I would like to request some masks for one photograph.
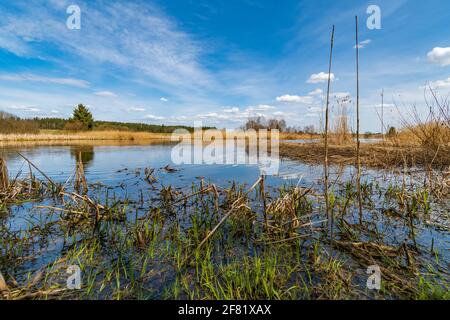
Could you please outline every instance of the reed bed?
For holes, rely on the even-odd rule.
[[[0,134],[0,141],[5,142],[39,141],[87,141],[96,140],[134,141],[151,140],[155,139],[160,140],[170,140],[170,134],[165,134],[141,132],[113,131],[96,131],[74,132],[67,132],[60,131],[53,133],[25,134]]]
[[[34,142],[39,143],[72,142],[109,141],[136,143],[154,140],[161,141],[171,141],[172,134],[164,133],[135,132],[127,131],[93,131],[75,132],[56,130],[43,130],[39,133],[33,134],[0,134],[0,145],[21,144],[19,143]],[[318,135],[295,133],[280,133],[278,137],[280,140],[313,139]],[[224,131],[210,129],[209,133],[219,135],[226,139],[245,138],[248,134],[244,132],[233,132],[231,136]],[[175,134],[176,137],[183,138],[187,138],[198,139],[192,134]],[[267,137],[271,138],[270,131]]]

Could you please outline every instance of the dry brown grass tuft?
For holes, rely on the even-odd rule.
[[[335,120],[334,132],[329,133],[329,140],[331,144],[338,145],[344,145],[353,143],[352,134],[350,128],[348,116],[345,101],[339,102],[340,104],[338,113]]]
[[[419,145],[431,151],[436,151],[440,148],[445,148],[450,146],[450,127],[446,126],[444,122],[434,122],[428,123],[415,125],[411,125],[402,130],[395,138],[402,144],[406,144]]]
[[[405,143],[420,145],[427,152],[434,152],[438,153],[441,150],[449,150],[450,144],[450,102],[447,97],[445,98],[439,98],[434,90],[430,88],[429,91],[429,95],[431,95],[431,99],[426,98],[426,102],[428,113],[425,119],[423,118],[415,107],[412,108],[412,112],[408,115],[402,116],[402,124],[404,128],[393,140],[394,144],[398,140],[399,143],[407,144]]]

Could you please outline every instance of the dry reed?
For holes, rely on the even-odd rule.
[[[0,157],[0,191],[6,190],[8,188],[9,184],[8,172],[7,168],[6,161],[4,158]]]
[[[97,131],[75,132],[69,132],[59,131],[56,133],[45,133],[45,132],[37,134],[0,134],[0,141],[10,141],[14,142],[29,141],[73,141],[116,140],[120,141],[149,140],[155,139],[166,140],[170,140],[170,134],[142,132],[107,131]]]

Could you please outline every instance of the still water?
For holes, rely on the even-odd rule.
[[[7,160],[10,178],[18,176],[25,177],[29,174],[27,162],[18,155],[17,151],[21,152],[27,158],[54,181],[63,183],[73,175],[78,155],[81,151],[86,177],[89,183],[101,183],[110,186],[125,184],[129,187],[133,187],[133,172],[147,168],[155,169],[155,176],[161,184],[181,187],[185,186],[189,187],[193,181],[199,181],[202,177],[205,181],[224,186],[232,182],[251,184],[257,180],[260,175],[260,166],[253,164],[186,164],[176,165],[171,158],[173,144],[154,144],[148,145],[94,146],[85,145],[69,146],[42,146],[4,147],[1,152]],[[281,159],[278,174],[267,177],[267,184],[274,186],[287,183],[293,183],[305,186],[317,183],[321,173],[321,168],[302,164],[285,159]],[[163,170],[167,166],[176,170]],[[40,174],[34,170],[34,174],[41,178]]]
[[[21,153],[55,182],[64,183],[74,176],[77,158],[81,154],[87,181],[91,188],[96,185],[107,186],[111,193],[121,198],[138,199],[143,191],[147,194],[146,199],[152,199],[152,187],[155,193],[162,188],[169,186],[188,195],[194,183],[198,188],[202,179],[206,182],[225,188],[234,182],[251,186],[261,174],[259,165],[242,164],[234,165],[174,164],[171,155],[174,144],[152,144],[150,145],[66,145],[1,147],[0,153],[7,161],[10,178],[29,178],[29,165],[17,152]],[[313,166],[286,159],[280,159],[278,175],[267,176],[265,184],[268,192],[277,192],[277,187],[286,185],[291,186],[310,187],[320,195],[323,190],[323,173],[321,164]],[[417,228],[417,242],[424,247],[429,247],[431,243],[438,248],[444,261],[448,261],[449,257],[448,245],[450,244],[448,229],[438,229],[422,223]],[[34,205],[51,203],[29,203],[12,207],[3,220],[0,214],[0,221],[8,223],[12,231],[26,228],[30,221],[38,218],[33,211]],[[402,182],[402,176],[391,173],[364,169],[363,181],[375,181],[387,184]],[[335,183],[338,179],[342,181],[354,181],[354,168],[350,166],[344,167],[331,167],[330,184]],[[440,225],[448,224],[448,219],[441,220],[449,214],[447,206],[434,206],[429,219],[435,221]],[[153,171],[157,186],[149,185],[143,178],[145,169]],[[377,203],[378,199],[374,199],[374,212],[383,212],[382,204]],[[394,243],[402,237],[396,228],[391,234]],[[379,230],[387,229],[383,217],[376,223]],[[54,256],[42,257],[41,263],[48,263]],[[43,176],[33,169],[33,174],[44,181]],[[244,149],[236,152],[245,152]]]

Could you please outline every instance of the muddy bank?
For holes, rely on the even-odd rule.
[[[450,163],[450,150],[445,148],[435,151],[425,149],[419,146],[409,145],[400,146],[376,144],[361,144],[361,164],[366,167],[383,169],[386,168],[403,168],[405,164],[409,167],[431,167],[441,170],[448,170]],[[323,162],[324,156],[324,147],[322,143],[311,143],[305,144],[285,142],[280,144],[280,156],[289,158],[311,164],[317,164]],[[337,165],[351,165],[355,164],[356,158],[356,144],[351,144],[342,146],[334,145],[329,146],[329,163]]]

